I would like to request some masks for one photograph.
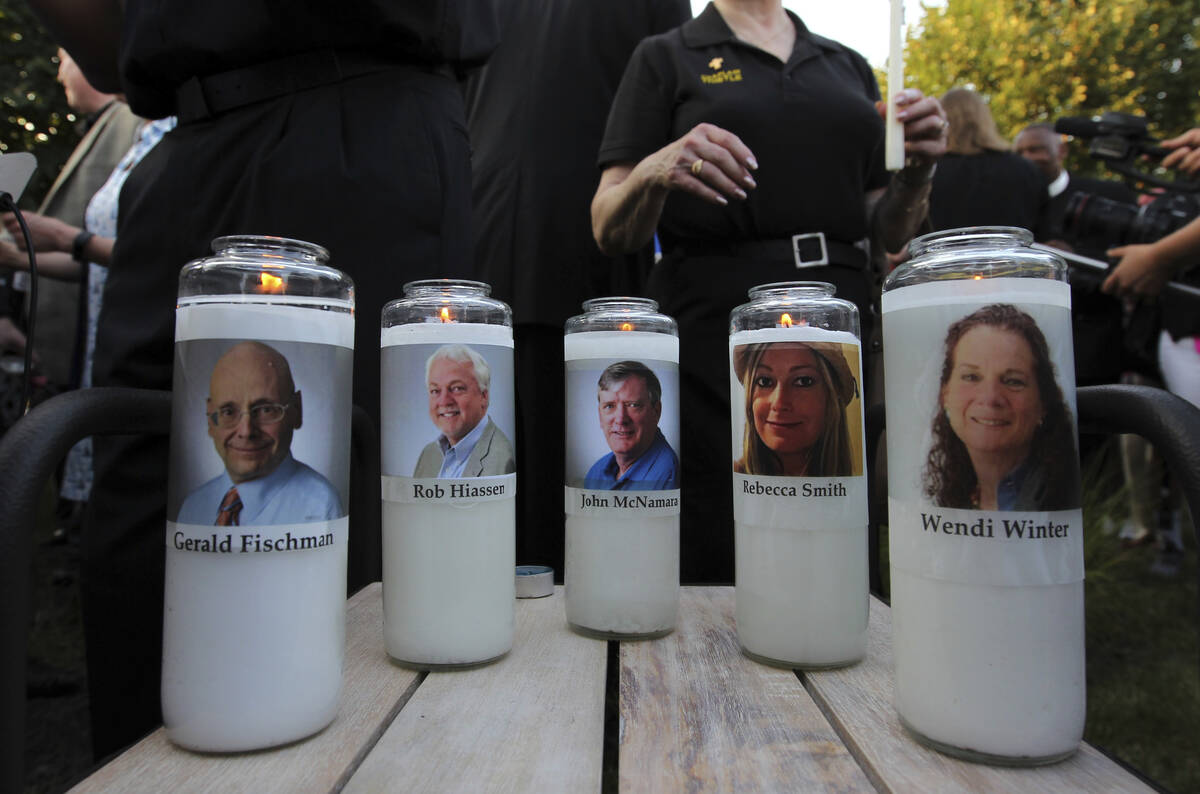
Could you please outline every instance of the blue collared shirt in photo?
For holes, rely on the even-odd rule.
[[[673,490],[678,488],[678,457],[661,432],[657,430],[654,442],[626,471],[624,475],[618,476],[619,468],[613,452],[602,457],[588,470],[583,488],[593,490]]]

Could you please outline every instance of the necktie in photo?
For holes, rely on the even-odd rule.
[[[239,495],[235,486],[230,488],[222,500],[215,523],[216,526],[240,526],[238,517],[243,506]]]

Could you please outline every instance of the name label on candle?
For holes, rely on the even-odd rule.
[[[738,522],[755,526],[812,531],[830,531],[846,529],[860,529],[868,523],[866,479],[862,476],[813,478],[788,476],[778,477],[734,473],[733,478],[735,518]]]
[[[890,291],[883,298],[884,335],[888,339],[885,368],[889,475],[889,540],[892,566],[927,578],[964,583],[1014,586],[1066,584],[1081,581],[1084,574],[1069,285],[1046,279],[998,278],[932,282]]]
[[[346,545],[348,537],[348,517],[343,517],[332,521],[316,522],[298,525],[270,525],[225,527],[167,522],[167,547],[172,550],[222,555],[236,555],[319,550]]]
[[[384,501],[407,504],[420,503],[470,503],[511,499],[516,495],[516,474],[489,477],[450,479],[382,476],[382,497]]]
[[[567,487],[565,491],[565,511],[568,515],[609,518],[635,515],[642,517],[676,516],[680,511],[680,490],[630,491],[608,491],[583,489]]]
[[[970,584],[1007,585],[1055,585],[1081,581],[1084,576],[1081,511],[986,511],[901,505],[889,499],[889,541],[891,566],[928,578]]]

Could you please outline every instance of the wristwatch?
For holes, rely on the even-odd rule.
[[[85,263],[85,256],[84,252],[87,244],[95,235],[87,230],[81,230],[73,240],[71,253],[74,260],[81,263]]]

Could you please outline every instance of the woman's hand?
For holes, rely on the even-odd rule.
[[[29,229],[35,252],[60,251],[70,253],[74,240],[80,229],[57,219],[33,213],[24,213],[23,216]],[[12,236],[21,250],[25,250],[25,239],[14,213],[5,213],[2,218],[4,226]]]
[[[712,203],[726,205],[730,199],[743,200],[747,198],[746,190],[756,188],[756,183],[750,172],[759,168],[753,154],[736,135],[712,124],[701,123],[682,137],[642,161],[652,171],[650,178],[654,184],[667,190],[684,190]]]
[[[601,250],[610,255],[632,252],[650,241],[658,222],[667,196],[674,190],[684,191],[714,204],[727,205],[730,200],[746,200],[748,191],[757,187],[751,172],[759,167],[750,149],[734,134],[714,125],[701,123],[680,138],[635,164],[622,163],[606,167],[591,205],[593,235]]]
[[[927,97],[919,89],[907,88],[898,92],[893,99],[897,107],[897,119],[904,123],[905,153],[909,166],[927,168],[935,163],[947,150],[949,121],[937,97]],[[887,109],[885,102],[878,102],[875,107],[882,117],[886,119]]]

